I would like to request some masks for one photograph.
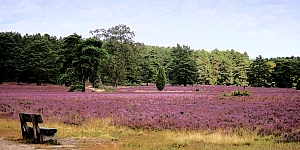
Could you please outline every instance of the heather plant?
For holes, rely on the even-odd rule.
[[[233,96],[226,98],[226,102],[222,100],[218,100],[219,93],[226,91],[242,90],[242,87],[212,86],[200,86],[201,93],[195,91],[195,87],[169,86],[165,86],[165,92],[157,92],[155,86],[129,87],[120,87],[114,93],[104,92],[88,92],[84,93],[80,92],[68,93],[68,88],[63,86],[38,86],[24,85],[20,86],[14,85],[9,86],[1,86],[0,91],[0,117],[10,119],[18,120],[18,112],[28,112],[41,113],[43,117],[48,120],[54,120],[66,125],[71,125],[83,126],[86,120],[93,119],[93,120],[109,118],[109,124],[119,127],[126,127],[134,129],[163,130],[171,130],[177,131],[181,130],[194,131],[209,131],[245,129],[261,133],[262,136],[276,135],[276,139],[280,139],[286,132],[294,137],[299,130],[300,124],[300,97],[299,92],[293,89],[269,88],[246,88],[253,93],[251,97],[241,96]],[[138,93],[139,88],[144,91]]]
[[[296,131],[298,132],[286,132],[282,134],[282,138],[276,141],[281,142],[289,143],[294,142],[300,142],[300,131]]]

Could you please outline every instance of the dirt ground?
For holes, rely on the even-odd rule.
[[[55,145],[37,144],[25,144],[23,140],[19,139],[20,140],[7,140],[1,137],[0,138],[0,150],[28,150],[45,149],[77,149],[76,146],[76,140],[71,140],[73,139],[67,140],[65,140],[65,139],[61,141],[61,145]]]
[[[64,139],[60,139],[58,140],[61,145],[57,145],[37,144],[25,144],[23,140],[21,139],[5,139],[2,137],[0,137],[0,150],[42,150],[55,149],[57,150],[62,149],[66,150],[81,149],[91,149],[95,150],[104,149],[102,150],[110,149],[108,150],[118,149],[118,147],[120,143],[118,142],[113,142],[111,141],[98,138],[82,139],[68,138]]]
[[[5,139],[0,137],[0,150],[20,150],[18,149],[23,150],[32,150],[36,148],[33,145],[23,144],[19,142],[15,141],[13,141],[3,140]]]

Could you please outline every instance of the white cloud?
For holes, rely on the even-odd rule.
[[[246,34],[247,37],[253,38],[257,38],[259,34],[257,31],[248,31]]]
[[[279,4],[289,2],[294,0],[244,0],[244,3],[247,5],[264,5],[275,4]]]
[[[15,1],[6,1],[0,4],[0,27],[2,31],[18,31],[25,34],[27,32],[31,34],[48,32],[57,36],[67,36],[75,32],[86,37],[90,36],[89,31],[98,28],[108,28],[122,23],[128,25],[136,34],[135,40],[148,44],[165,45],[169,46],[176,45],[176,43],[191,45],[191,48],[196,49],[206,48],[210,50],[215,48],[226,49],[233,47],[237,50],[243,51],[250,50],[249,54],[256,56],[263,51],[279,49],[279,47],[293,48],[299,46],[300,36],[300,13],[298,9],[300,5],[297,1],[271,0],[248,0],[240,1],[218,0],[181,0],[177,1],[169,0],[163,0],[141,1],[137,0],[109,1],[94,1],[90,0],[84,1],[66,1],[56,0],[52,1],[42,0],[19,0]]]

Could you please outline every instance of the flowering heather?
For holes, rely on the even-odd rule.
[[[92,118],[111,118],[111,123],[117,126],[126,126],[132,128],[139,128],[159,130],[167,129],[176,130],[180,129],[193,130],[235,129],[242,128],[258,131],[259,135],[280,135],[285,136],[293,135],[298,138],[300,137],[300,92],[293,89],[267,88],[257,88],[247,87],[252,96],[238,96],[222,97],[223,92],[230,92],[236,90],[242,91],[243,87],[227,86],[191,86],[187,87],[177,86],[166,86],[164,91],[157,91],[155,86],[129,87],[120,87],[114,92],[94,92],[88,91],[84,93],[79,92],[69,93],[67,88],[63,86],[0,85],[0,117],[7,118],[18,119],[18,112],[32,112],[41,113],[45,120],[57,120],[69,124],[81,125],[86,120]],[[197,87],[201,91],[196,91]]]

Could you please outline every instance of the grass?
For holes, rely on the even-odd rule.
[[[221,130],[217,131],[174,131],[168,130],[160,131],[138,130],[134,130],[124,127],[116,127],[109,124],[110,119],[92,119],[79,126],[77,125],[67,125],[59,122],[47,120],[41,126],[58,128],[57,136],[59,139],[73,139],[77,140],[76,146],[95,149],[250,149],[300,149],[300,143],[278,143],[274,141],[272,136],[266,137],[261,137],[257,136],[256,132],[251,132],[242,129],[238,130],[224,131]],[[21,134],[19,121],[3,119],[0,118],[0,136],[10,140],[17,140],[22,138]]]

